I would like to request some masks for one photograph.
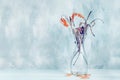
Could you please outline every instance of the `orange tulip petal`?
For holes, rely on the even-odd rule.
[[[69,26],[67,22],[64,18],[61,18],[60,20],[62,24],[66,27],[68,27]]]

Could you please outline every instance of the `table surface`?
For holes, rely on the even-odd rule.
[[[0,80],[84,80],[74,76],[68,77],[65,76],[65,72],[64,71],[56,70],[0,70]],[[91,75],[89,79],[86,80],[120,80],[120,70],[109,70],[99,69],[95,69],[93,70],[89,70],[89,72]]]

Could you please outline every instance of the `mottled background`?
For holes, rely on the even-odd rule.
[[[71,56],[74,49],[74,37],[71,32],[70,29],[63,27],[59,20],[62,14],[63,15],[71,15],[73,11],[77,12],[81,12],[86,17],[90,10],[94,10],[90,18],[90,20],[91,20],[97,17],[102,19],[104,21],[104,25],[100,21],[96,22],[96,26],[92,29],[96,36],[94,37],[93,37],[88,30],[85,47],[88,55],[89,61],[89,67],[91,68],[108,69],[120,69],[120,4],[119,6],[120,1],[118,0],[0,0],[0,69],[65,69],[69,68],[69,61]]]

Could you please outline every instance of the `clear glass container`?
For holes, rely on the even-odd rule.
[[[87,55],[85,51],[83,44],[80,51],[82,51],[77,53],[77,54],[74,53],[71,60],[71,67],[70,65],[71,69],[71,73],[74,75],[77,75],[88,74],[88,60]]]

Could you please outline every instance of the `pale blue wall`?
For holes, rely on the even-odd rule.
[[[89,34],[86,40],[86,46],[85,46],[89,57],[90,67],[93,68],[102,68],[119,69],[120,67],[120,13],[120,4],[119,6],[120,1],[118,0],[65,0],[0,0],[0,68],[22,68],[24,69],[29,68],[50,69],[63,69],[68,67],[70,57],[73,51],[74,45],[74,38],[72,34],[69,29],[65,28],[60,24],[59,20],[61,15],[70,15],[74,11],[83,13],[86,17],[90,10],[93,10],[93,14],[91,16],[91,20],[96,17],[103,19],[104,23],[104,24],[98,21],[93,29],[94,34],[95,33],[96,37],[93,37]]]

